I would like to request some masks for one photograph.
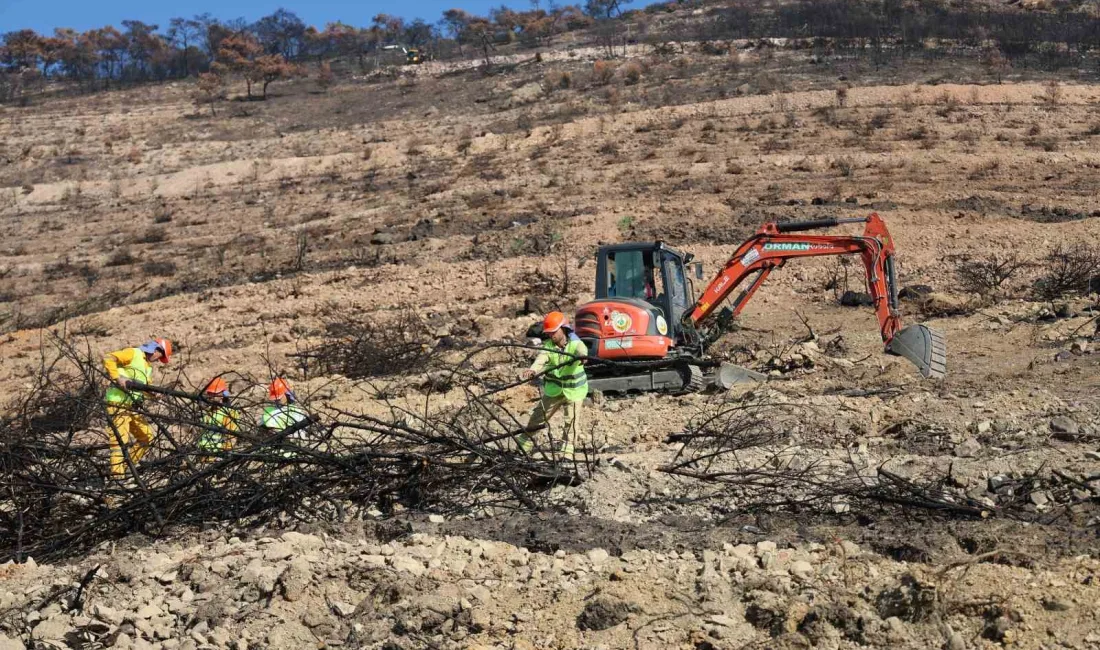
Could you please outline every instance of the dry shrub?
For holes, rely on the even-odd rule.
[[[955,259],[955,273],[959,280],[960,287],[967,292],[980,294],[983,298],[998,300],[1003,296],[1006,283],[1031,266],[1030,262],[1022,258],[1016,250],[1004,253],[994,253],[982,256],[963,256]]]
[[[593,65],[593,82],[599,85],[605,85],[611,81],[615,73],[615,65],[611,62],[603,60],[597,60]]]
[[[1094,278],[1100,274],[1100,250],[1081,241],[1074,244],[1060,244],[1051,249],[1040,261],[1041,274],[1035,285],[1035,295],[1044,300],[1055,300],[1071,294],[1084,294],[1089,292],[1091,284],[1095,283]]]
[[[725,167],[725,173],[733,175],[739,175],[744,173],[744,167],[737,160],[730,158],[732,159],[727,159]]]
[[[142,152],[136,148],[132,148],[126,155],[126,161],[131,164],[139,164],[142,162],[143,158]]]
[[[630,61],[623,65],[620,69],[625,85],[632,85],[637,84],[640,80],[644,71],[643,66],[639,63],[635,61]]]
[[[135,263],[138,260],[126,249],[119,249],[110,255],[103,266],[110,267],[127,266]]]
[[[942,117],[947,117],[954,112],[959,110],[961,102],[957,97],[945,90],[937,100],[939,106],[936,110],[936,114]]]
[[[982,163],[973,170],[968,177],[971,180],[977,180],[991,176],[1000,168],[1001,163],[999,159],[992,159]]]
[[[849,88],[845,85],[840,85],[835,90],[836,105],[842,108],[847,105],[849,94]]]
[[[1061,85],[1057,80],[1050,80],[1044,84],[1044,88],[1041,95],[1036,96],[1036,99],[1052,107],[1061,104],[1063,97],[1063,93]]]
[[[548,93],[558,89],[567,89],[571,87],[573,83],[572,75],[569,71],[555,70],[549,70],[544,77],[544,88]]]
[[[177,267],[175,263],[171,261],[150,261],[142,264],[142,272],[148,275],[159,277],[169,277],[175,275],[177,271]]]
[[[352,379],[390,376],[423,371],[431,360],[434,349],[431,335],[423,321],[412,312],[404,312],[402,316],[387,322],[365,318],[348,313],[326,317],[324,342],[302,355],[311,366],[309,375],[339,375]]]
[[[841,176],[850,177],[853,173],[854,167],[854,163],[851,158],[843,157],[831,161],[830,168],[838,170]]]
[[[1059,150],[1060,141],[1054,134],[1047,134],[1029,139],[1027,143],[1029,146],[1041,149],[1046,152],[1053,152]]]
[[[326,61],[321,64],[317,74],[317,82],[319,87],[325,91],[335,83],[335,75],[332,70],[330,63]]]
[[[168,240],[167,231],[163,228],[159,227],[155,227],[149,229],[144,233],[135,239],[135,243],[151,244],[162,243]]]
[[[614,87],[608,87],[605,93],[605,97],[608,104],[611,108],[616,109],[622,104],[622,98],[618,88]]]

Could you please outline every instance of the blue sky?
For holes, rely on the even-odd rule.
[[[338,20],[360,26],[369,24],[371,17],[379,13],[395,14],[408,19],[419,17],[431,23],[437,22],[443,11],[455,7],[477,14],[486,14],[490,8],[502,4],[501,0],[429,0],[414,2],[386,2],[375,0],[301,0],[294,2],[271,0],[185,0],[179,3],[152,0],[0,0],[0,33],[26,28],[34,29],[40,33],[52,34],[54,27],[70,27],[81,31],[111,24],[119,26],[122,20],[133,19],[166,27],[170,18],[181,16],[188,17],[207,12],[224,21],[240,17],[253,21],[282,7],[294,12],[307,23],[323,28],[325,23]],[[516,9],[530,9],[529,0],[509,0],[503,3]],[[641,6],[647,3],[643,0],[637,0],[629,6]],[[563,0],[559,4],[572,4]]]

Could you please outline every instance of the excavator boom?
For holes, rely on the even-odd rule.
[[[923,325],[902,326],[898,303],[893,241],[882,219],[876,213],[865,218],[831,219],[813,221],[764,224],[756,233],[740,246],[684,317],[685,323],[696,329],[702,327],[718,308],[748,278],[752,277],[731,304],[732,317],[737,317],[771,272],[793,258],[839,255],[859,255],[865,268],[868,287],[879,322],[881,336],[888,352],[908,359],[918,366],[923,376],[939,378],[946,375],[946,349],[943,335]],[[865,223],[862,236],[832,235],[798,235],[790,233],[837,226],[849,223]]]

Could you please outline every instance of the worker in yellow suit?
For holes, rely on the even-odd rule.
[[[587,377],[583,364],[588,351],[586,346],[567,324],[564,314],[560,312],[550,312],[543,321],[543,333],[548,336],[533,365],[523,373],[528,380],[543,372],[543,389],[541,398],[525,426],[525,433],[517,437],[519,448],[525,453],[530,453],[534,446],[533,440],[527,435],[550,423],[551,418],[560,410],[563,416],[562,437],[556,451],[563,460],[572,461],[574,456],[576,437],[579,430],[582,405],[588,391]]]
[[[113,383],[106,391],[107,412],[113,423],[113,429],[108,436],[111,453],[110,460],[111,474],[116,477],[125,476],[126,468],[122,445],[128,445],[132,438],[136,443],[130,453],[130,459],[134,464],[138,463],[148,450],[152,441],[152,428],[144,415],[138,412],[144,401],[144,395],[141,391],[132,389],[131,382],[150,384],[152,380],[154,362],[168,363],[172,352],[172,344],[168,339],[159,338],[134,348],[127,348],[110,353],[103,360],[104,366]]]

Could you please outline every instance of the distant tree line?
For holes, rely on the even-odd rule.
[[[997,48],[1006,58],[1013,59],[1031,54],[1058,51],[1069,66],[1086,53],[1100,47],[1100,18],[1082,11],[1074,11],[1064,2],[1054,11],[999,10],[980,3],[951,6],[935,0],[806,0],[776,5],[773,9],[763,9],[757,0],[735,0],[710,12],[710,18],[693,25],[684,36],[689,39],[704,40],[772,37],[828,40],[833,46],[866,49],[919,50],[928,48],[932,39],[942,39],[954,45]]]
[[[136,83],[184,78],[205,73],[237,72],[246,76],[250,95],[254,81],[265,87],[269,80],[292,73],[296,64],[342,57],[365,67],[385,49],[420,48],[447,55],[462,55],[464,46],[487,53],[501,43],[518,42],[534,46],[549,46],[559,34],[622,16],[622,6],[632,0],[589,0],[582,6],[551,4],[544,10],[536,0],[531,10],[517,11],[502,6],[481,17],[456,8],[445,11],[437,24],[385,14],[375,15],[369,25],[360,27],[340,22],[329,23],[322,29],[307,25],[294,13],[283,8],[252,23],[240,19],[221,22],[207,13],[190,18],[173,18],[165,29],[136,20],[123,20],[121,29],[111,26],[80,32],[66,28],[57,28],[50,37],[25,28],[0,35],[0,75],[6,76],[8,94],[48,79],[71,81],[84,90],[107,89]]]
[[[501,5],[482,17],[457,8],[445,11],[436,23],[378,13],[366,27],[334,22],[321,29],[307,25],[294,13],[283,8],[252,23],[241,19],[221,21],[208,14],[170,20],[167,28],[134,20],[122,21],[121,29],[111,26],[81,32],[60,27],[49,37],[27,29],[0,34],[0,102],[26,96],[48,80],[64,80],[85,91],[194,76],[238,74],[245,79],[250,97],[256,85],[264,95],[270,82],[298,73],[302,64],[315,62],[322,74],[332,75],[326,62],[338,57],[363,69],[376,64],[384,51],[401,47],[424,49],[441,58],[477,53],[486,58],[503,42],[537,47],[550,45],[563,33],[595,26],[594,39],[613,54],[612,42],[625,42],[623,22],[637,18],[642,12],[623,10],[631,0],[588,0],[582,5],[558,5],[552,0],[531,0],[532,9],[520,12]],[[1084,12],[1064,10],[1037,12],[992,9],[987,5],[949,6],[937,0],[797,0],[772,5],[753,0],[734,0],[708,6],[689,0],[704,9],[703,17],[650,26],[642,19],[639,32],[648,40],[700,41],[786,37],[835,48],[852,48],[890,55],[926,49],[931,39],[944,39],[954,45],[994,48],[990,56],[1011,60],[1038,53],[1062,65],[1076,65],[1086,53],[1100,48],[1100,19]],[[647,6],[645,14],[671,10],[685,0]],[[207,77],[203,86],[215,97],[220,81]]]

